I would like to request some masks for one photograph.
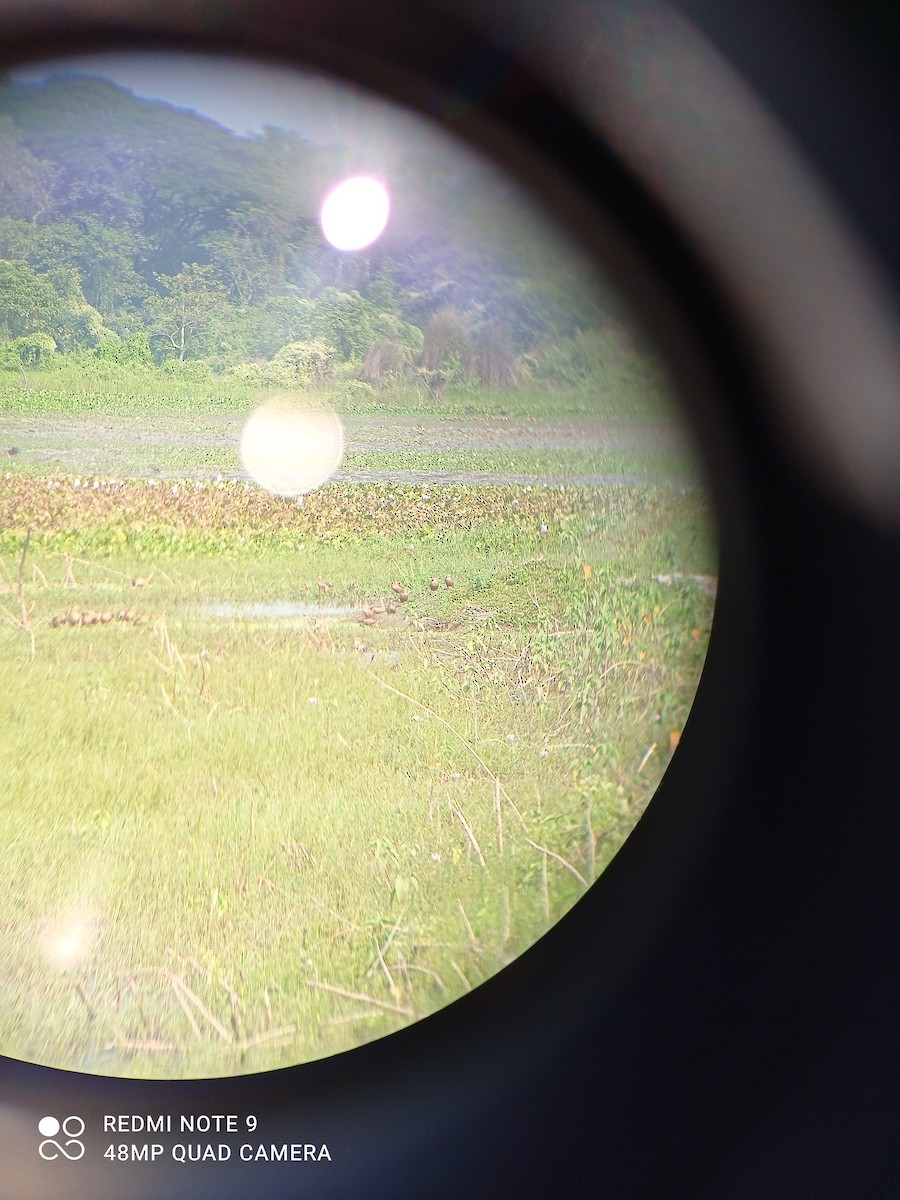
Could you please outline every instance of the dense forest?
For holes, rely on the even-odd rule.
[[[412,377],[439,396],[448,383],[467,382],[504,389],[536,378],[572,385],[596,376],[606,358],[623,352],[618,303],[581,268],[578,257],[498,174],[472,156],[448,151],[445,141],[420,138],[394,150],[388,179],[393,213],[385,235],[367,251],[345,254],[327,245],[318,224],[318,208],[327,187],[366,163],[364,146],[313,141],[275,127],[242,137],[193,112],[139,97],[104,79],[68,74],[30,83],[7,81],[0,89],[0,367],[20,370],[75,358],[189,370],[192,363],[262,384],[295,384],[341,378],[369,388]]]

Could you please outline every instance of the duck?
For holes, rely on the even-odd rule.
[[[396,595],[399,596],[405,592],[406,590],[400,582],[396,580],[390,584],[392,592]]]
[[[432,592],[434,592],[438,590],[440,586],[440,581],[436,578],[432,578],[429,585]]]
[[[445,578],[445,586],[449,589],[455,586],[455,582],[452,576],[448,574]]]

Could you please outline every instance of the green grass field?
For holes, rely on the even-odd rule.
[[[581,897],[637,822],[673,752],[702,670],[713,608],[708,579],[717,569],[709,509],[701,491],[651,485],[607,488],[332,483],[298,504],[239,482],[102,481],[21,469],[15,460],[0,485],[0,746],[5,775],[0,820],[5,859],[0,880],[0,1053],[57,1067],[103,1074],[171,1078],[226,1075],[289,1065],[344,1050],[431,1013],[489,977],[535,941]],[[535,452],[527,466],[604,472],[603,452]],[[157,456],[175,470],[179,462],[163,438]],[[408,601],[394,599],[393,581],[408,589]],[[463,466],[478,455],[458,450]]]

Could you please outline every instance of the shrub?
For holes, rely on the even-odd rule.
[[[366,356],[362,370],[363,378],[379,385],[406,376],[413,364],[413,351],[409,345],[398,341],[384,340],[375,344]]]
[[[296,387],[324,382],[331,373],[335,356],[333,349],[322,339],[316,339],[290,343],[279,350],[273,357],[266,373],[272,383],[290,387]]]
[[[57,350],[56,342],[52,336],[45,332],[37,332],[17,337],[11,344],[12,355],[19,365],[37,367],[45,358],[55,354]]]

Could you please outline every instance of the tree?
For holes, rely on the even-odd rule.
[[[485,323],[478,336],[475,358],[476,372],[479,380],[484,386],[492,388],[508,388],[516,386],[520,381],[522,373],[512,342],[508,327],[500,321],[492,320]]]
[[[10,117],[0,115],[0,213],[36,224],[52,209],[53,203],[52,195],[54,174],[52,167],[35,156],[24,143]]]
[[[168,350],[174,351],[179,361],[184,361],[190,350],[198,349],[214,328],[220,315],[227,305],[227,292],[223,284],[216,279],[212,266],[186,262],[177,275],[156,275],[156,280],[166,294],[151,296],[145,305],[151,337]]]
[[[58,317],[59,305],[56,293],[52,284],[45,276],[39,275],[27,262],[0,260],[0,335],[12,339],[31,334],[42,332],[51,333]]]
[[[135,266],[150,255],[151,247],[147,240],[132,230],[108,227],[95,218],[89,216],[45,226],[36,232],[29,258],[33,265],[44,272],[60,268],[73,268],[77,271],[84,299],[109,319],[132,312],[143,303],[149,290]]]
[[[4,215],[0,215],[0,259],[15,260],[26,260],[35,242],[38,232],[29,222]]]

